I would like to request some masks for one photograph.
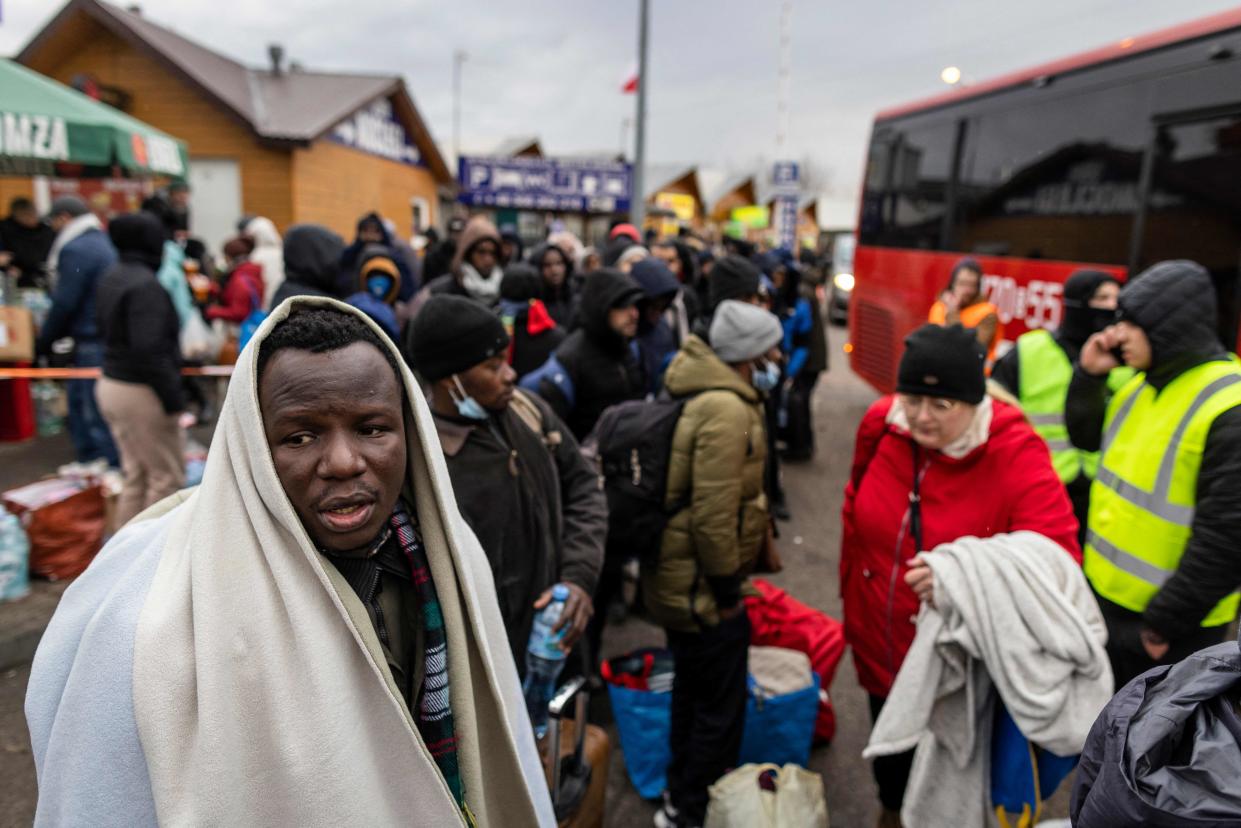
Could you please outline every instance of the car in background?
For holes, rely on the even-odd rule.
[[[839,326],[848,325],[849,302],[855,283],[853,272],[854,252],[857,238],[851,234],[842,234],[835,237],[832,247],[832,252],[828,290],[827,314],[829,323]]]

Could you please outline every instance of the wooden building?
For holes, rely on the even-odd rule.
[[[456,180],[443,160],[402,79],[395,75],[324,73],[284,64],[280,48],[273,47],[268,67],[249,67],[147,19],[140,11],[123,9],[100,0],[71,0],[18,55],[19,62],[101,99],[182,140],[189,146],[192,230],[214,247],[234,231],[236,220],[244,214],[268,216],[282,231],[293,223],[321,222],[351,240],[358,217],[374,209],[393,221],[399,234],[408,238],[416,222],[424,228],[438,222],[442,202],[451,199]],[[30,181],[0,181],[0,197],[31,189]]]

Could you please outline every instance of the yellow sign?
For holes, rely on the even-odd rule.
[[[655,197],[654,202],[656,206],[671,210],[679,221],[686,222],[692,221],[696,213],[696,200],[692,195],[667,192],[658,192]]]
[[[755,229],[763,229],[768,227],[770,222],[769,211],[765,206],[752,205],[736,208],[731,211],[731,220],[738,222],[747,227]]]

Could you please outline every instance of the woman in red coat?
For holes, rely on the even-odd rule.
[[[264,294],[264,283],[261,265],[247,260],[254,247],[254,242],[245,236],[232,239],[225,244],[223,249],[230,270],[224,284],[220,301],[206,309],[205,316],[209,322],[219,319],[239,326],[255,309],[261,308]]]
[[[1053,468],[1048,449],[1018,408],[987,396],[983,352],[972,333],[957,325],[946,328],[927,324],[909,336],[899,369],[897,394],[880,399],[869,408],[859,428],[852,471],[845,496],[840,574],[846,639],[852,647],[860,682],[870,696],[872,716],[877,717],[913,638],[920,594],[929,593],[929,568],[914,556],[964,536],[986,537],[1023,530],[1035,531],[1058,543],[1080,563],[1076,520],[1065,490]],[[900,825],[899,814],[913,752],[877,759],[874,768],[884,812],[879,825]]]

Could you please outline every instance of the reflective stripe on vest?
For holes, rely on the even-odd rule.
[[[1082,475],[1092,478],[1097,467],[1098,454],[1076,450],[1070,443],[1064,414],[1065,400],[1073,369],[1066,353],[1047,331],[1035,330],[1022,335],[1017,341],[1018,359],[1018,397],[1023,410],[1034,429],[1046,442],[1051,453],[1053,466],[1063,483],[1070,483]]]
[[[1092,488],[1084,566],[1087,576],[1100,596],[1140,613],[1177,568],[1192,533],[1197,480],[1207,435],[1217,415],[1241,404],[1241,369],[1234,362],[1214,361],[1189,369],[1157,394],[1141,374],[1129,382],[1111,401],[1106,418],[1101,467]],[[1202,621],[1203,627],[1227,623],[1235,617],[1241,597],[1235,592],[1219,602]]]

